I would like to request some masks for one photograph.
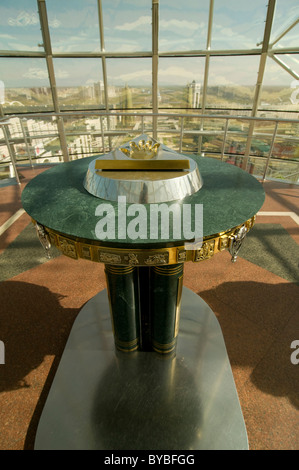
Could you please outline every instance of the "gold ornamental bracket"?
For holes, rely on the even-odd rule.
[[[219,252],[227,250],[231,252],[234,241],[240,232],[245,228],[247,233],[252,228],[255,222],[255,215],[244,223],[227,231],[208,237],[204,237],[201,247],[187,250],[185,245],[180,246],[160,248],[159,249],[151,248],[138,249],[130,248],[122,248],[108,247],[103,245],[99,242],[76,238],[68,236],[42,226],[43,232],[48,238],[52,246],[54,246],[63,254],[73,259],[83,259],[95,262],[117,266],[129,266],[133,267],[148,266],[162,266],[171,265],[188,262],[195,262],[195,263],[209,259]],[[36,221],[32,220],[35,226]]]

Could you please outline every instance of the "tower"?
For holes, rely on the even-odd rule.
[[[192,91],[192,108],[199,108],[200,98],[200,93],[201,87],[200,83],[197,82],[196,83],[194,79],[191,85]]]

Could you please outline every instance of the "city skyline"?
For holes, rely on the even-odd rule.
[[[97,5],[97,0],[85,0],[83,9],[82,0],[46,1],[53,54],[80,52],[101,52],[101,47]],[[105,49],[106,53],[151,52],[152,45],[151,14],[151,1],[118,0],[112,4],[107,0],[102,0]],[[211,41],[211,49],[246,49],[261,48],[266,14],[266,4],[258,0],[253,0],[249,3],[244,0],[233,0],[225,5],[219,0],[215,0]],[[169,51],[197,51],[206,49],[209,2],[205,0],[189,0],[182,5],[180,1],[166,0],[159,4],[159,49],[161,53]],[[36,0],[16,0],[12,3],[0,6],[0,49],[10,51],[43,52],[42,39]],[[259,61],[259,55],[212,57],[210,62],[209,85],[244,86],[252,86],[256,84]],[[18,87],[20,81],[24,87],[49,86],[47,66],[44,58],[1,57],[0,78],[8,88]],[[97,81],[103,79],[101,58],[53,58],[57,86],[85,86],[88,81]],[[152,79],[152,61],[150,57],[135,58],[106,58],[108,85],[149,86]],[[191,80],[203,82],[205,57],[160,57],[158,67],[159,86],[182,85]],[[276,10],[272,30],[272,40],[299,14],[299,6],[297,0],[277,0]],[[294,78],[269,57],[266,66],[266,85],[290,85]],[[293,45],[298,39],[298,25],[277,43],[277,54],[281,45]],[[293,55],[283,55],[283,60],[298,73],[298,59]]]

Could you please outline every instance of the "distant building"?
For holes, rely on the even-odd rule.
[[[200,83],[199,83],[194,80],[193,79],[192,83],[187,85],[187,97],[188,107],[191,108],[199,108],[200,106],[200,97],[201,87]]]
[[[83,99],[86,100],[91,100],[95,102],[95,103],[102,104],[104,103],[104,84],[102,80],[99,80],[101,81],[89,83],[86,85],[82,87]]]
[[[93,84],[94,90],[94,96],[97,101],[99,104],[103,104],[105,100],[104,89],[104,82],[101,80]]]
[[[132,96],[132,92],[128,85],[126,84],[124,88],[122,89],[121,94],[121,108],[123,111],[127,110],[131,110],[133,107]],[[133,116],[123,116],[122,119],[123,124],[129,126],[132,124],[133,120]]]

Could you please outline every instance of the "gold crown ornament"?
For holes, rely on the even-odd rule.
[[[133,159],[151,159],[157,156],[157,153],[160,146],[160,143],[155,143],[154,145],[152,141],[150,141],[140,140],[137,145],[134,141],[129,142],[130,149],[126,148],[120,148],[121,151],[127,156]]]

